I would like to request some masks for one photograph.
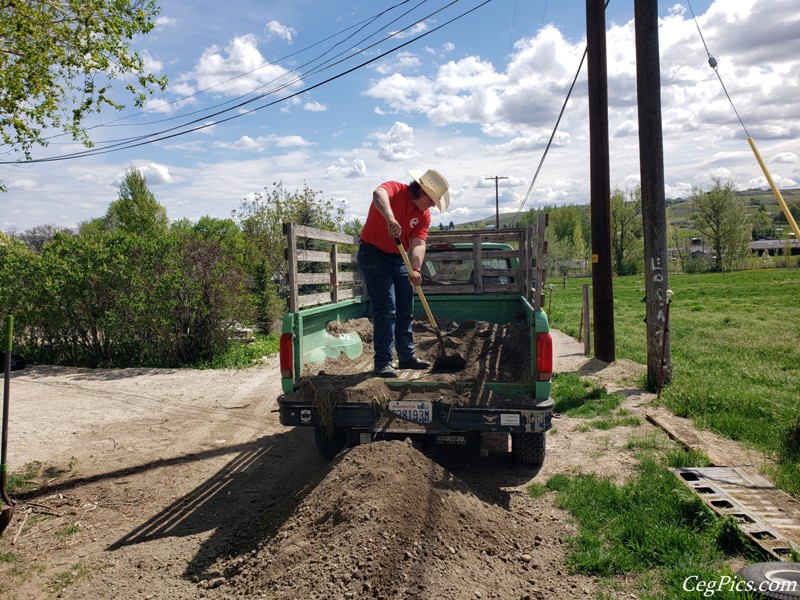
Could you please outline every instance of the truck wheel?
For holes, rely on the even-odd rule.
[[[338,427],[333,427],[332,429],[324,428],[318,424],[314,426],[316,446],[323,457],[327,460],[332,460],[345,447],[347,440],[347,432],[344,428]]]
[[[511,432],[512,450],[512,456],[517,464],[534,467],[540,467],[544,461],[546,450],[546,441],[544,432],[529,433],[530,432]]]

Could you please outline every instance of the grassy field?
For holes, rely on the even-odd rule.
[[[670,320],[673,381],[662,393],[662,399],[673,412],[692,419],[701,427],[715,430],[733,439],[745,442],[781,459],[772,476],[778,486],[800,497],[800,337],[800,269],[769,269],[756,271],[670,276],[670,287],[674,292]],[[614,320],[617,358],[625,358],[646,364],[644,276],[614,278]],[[579,327],[582,283],[592,284],[590,279],[567,279],[565,289],[560,279],[552,279],[551,326],[575,337]]]

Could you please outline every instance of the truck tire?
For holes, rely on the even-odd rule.
[[[751,582],[754,590],[760,590],[761,597],[769,599],[793,599],[800,598],[800,563],[794,562],[766,562],[748,565],[738,572],[739,576],[746,581]]]
[[[321,455],[327,460],[331,460],[338,455],[345,446],[347,441],[347,431],[343,428],[339,427],[335,427],[331,429],[324,428],[319,424],[315,424],[314,429],[316,446]]]
[[[511,432],[512,453],[515,463],[522,465],[533,467],[540,467],[544,461],[546,450],[546,440],[544,432]]]

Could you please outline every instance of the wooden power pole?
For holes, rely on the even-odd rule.
[[[667,235],[664,178],[658,23],[658,0],[634,0],[635,24],[641,189],[644,243],[647,350],[647,387],[654,392],[659,382],[669,383],[672,374],[668,324],[666,319],[668,299]],[[663,372],[659,378],[661,368]]]
[[[493,177],[485,177],[486,180],[494,180],[496,189],[496,229],[500,230],[499,215],[499,185],[498,183],[499,179],[508,179],[508,176],[495,176]]]
[[[611,248],[610,189],[606,39],[605,0],[586,0],[589,116],[590,124],[590,199],[593,300],[595,357],[603,361],[612,363],[615,359],[615,344]]]

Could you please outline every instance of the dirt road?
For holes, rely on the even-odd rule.
[[[568,516],[548,496],[531,500],[521,484],[534,475],[514,471],[505,458],[481,459],[463,455],[428,457],[402,442],[372,444],[349,450],[328,466],[315,451],[312,430],[281,427],[276,411],[281,379],[275,361],[240,371],[153,370],[147,369],[104,370],[34,367],[13,374],[9,453],[12,472],[34,464],[36,490],[19,493],[16,516],[0,540],[0,597],[20,599],[56,597],[71,598],[521,598],[632,597],[622,581],[614,590],[589,578],[569,574],[564,565],[565,539],[574,532]],[[631,435],[643,435],[650,425],[585,432],[576,431],[578,422],[562,416],[548,439],[548,457],[534,481],[544,482],[554,474],[593,471],[623,479],[634,470],[635,458],[624,446]],[[626,393],[625,406],[640,415],[653,398],[632,384],[643,367],[622,361],[609,365],[585,359],[579,343],[556,332],[556,372],[580,371]]]

